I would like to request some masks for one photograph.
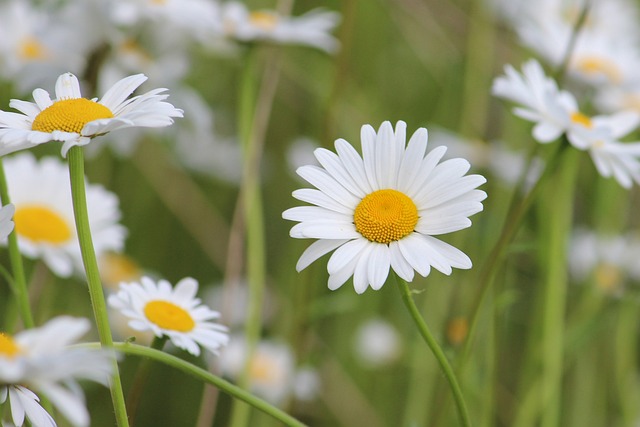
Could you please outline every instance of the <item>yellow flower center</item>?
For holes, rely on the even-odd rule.
[[[164,329],[172,330],[182,332],[190,332],[195,326],[195,322],[189,313],[182,308],[168,301],[155,300],[148,302],[144,308],[144,313],[148,320],[154,323]]]
[[[85,98],[75,98],[57,101],[39,113],[35,118],[32,125],[32,130],[49,133],[57,130],[59,131],[81,133],[84,126],[88,123],[95,120],[114,117],[112,113],[106,106]]]
[[[13,339],[13,338],[3,333],[0,333],[0,355],[9,358],[13,358],[21,352],[20,348],[17,344]]]
[[[589,129],[593,127],[593,123],[589,117],[579,112],[573,112],[570,117],[571,121],[577,124],[579,124]]]
[[[597,287],[601,290],[607,293],[614,293],[620,289],[623,279],[619,268],[609,263],[601,263],[596,269],[594,274]]]
[[[276,26],[278,22],[278,17],[274,14],[269,12],[263,11],[255,11],[250,13],[249,18],[250,22],[255,26],[264,30],[269,31],[273,30]]]
[[[45,47],[36,39],[32,37],[27,37],[20,42],[18,51],[20,56],[25,59],[30,60],[35,60],[44,59],[47,57],[47,53]]]
[[[603,58],[595,56],[586,56],[579,59],[574,63],[577,70],[585,74],[594,76],[599,75],[604,75],[610,82],[618,84],[622,81],[622,73],[616,65]]]
[[[100,258],[100,270],[103,283],[107,286],[117,288],[121,282],[130,282],[135,281],[142,276],[142,270],[133,260],[122,254],[109,252],[104,254]]]
[[[251,378],[261,381],[273,381],[275,376],[275,367],[270,358],[260,354],[256,354],[252,360],[250,366],[250,374]]]
[[[35,242],[39,242],[55,244],[60,244],[69,240],[72,236],[72,230],[66,221],[56,212],[45,206],[33,205],[25,205],[17,208],[13,218],[15,225],[16,233]]]
[[[354,212],[354,221],[357,231],[370,241],[385,244],[402,239],[413,231],[418,221],[418,211],[413,201],[406,195],[396,190],[390,189],[383,189],[369,194],[361,200]]]

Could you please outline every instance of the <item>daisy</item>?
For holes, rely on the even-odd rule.
[[[202,304],[200,299],[195,298],[198,288],[198,282],[192,278],[185,278],[178,282],[174,288],[165,280],[160,280],[156,283],[147,276],[141,278],[140,282],[122,283],[118,292],[108,298],[108,304],[129,318],[129,325],[134,329],[140,331],[150,330],[159,338],[165,336],[169,338],[174,345],[196,356],[200,355],[200,345],[215,354],[228,342],[227,328],[211,321],[220,317],[219,313]]]
[[[291,348],[285,343],[274,340],[261,340],[257,344],[249,364],[249,387],[252,392],[272,403],[277,405],[282,403],[292,394],[295,377],[295,360]],[[247,351],[246,340],[241,336],[235,336],[230,341],[229,346],[222,351],[220,357],[220,367],[223,374],[228,377],[235,379],[242,375],[247,358]]]
[[[402,341],[400,335],[397,330],[392,324],[381,318],[372,318],[363,323],[356,332],[354,343],[355,354],[360,362],[365,366],[369,368],[377,368],[389,365],[398,360],[402,352]]]
[[[546,75],[541,65],[536,60],[530,60],[522,66],[522,73],[517,72],[511,65],[505,65],[505,75],[495,79],[492,88],[493,95],[512,101],[520,105],[512,110],[516,116],[535,123],[532,133],[534,138],[541,143],[547,143],[557,140],[571,125],[572,121],[580,120],[578,113],[577,102],[571,93],[560,90],[555,81]]]
[[[395,131],[389,122],[383,122],[377,134],[371,125],[363,125],[361,132],[363,158],[346,140],[338,139],[335,143],[337,155],[323,148],[315,149],[315,154],[322,167],[307,165],[296,170],[300,176],[317,188],[296,190],[293,195],[296,199],[316,205],[287,209],[282,218],[300,222],[291,229],[290,235],[295,238],[319,238],[303,253],[296,266],[298,272],[326,253],[335,250],[328,263],[329,289],[336,290],[352,276],[356,293],[363,293],[369,285],[376,290],[382,288],[391,267],[403,280],[413,281],[415,271],[426,278],[432,267],[447,275],[451,274],[452,267],[468,269],[472,264],[468,256],[457,249],[433,236],[456,231],[471,226],[468,217],[482,210],[486,192],[474,189],[487,181],[480,175],[464,176],[471,166],[465,159],[452,159],[439,163],[447,147],[438,147],[426,154],[428,135],[426,128],[417,129],[405,148],[406,123],[398,121]]]
[[[41,258],[55,274],[61,277],[69,277],[74,273],[83,274],[82,259],[76,232],[68,170],[63,162],[57,158],[47,157],[38,160],[30,153],[22,153],[15,156],[6,158],[4,163],[10,197],[15,207],[13,219],[21,251],[27,258]],[[98,257],[107,251],[122,251],[127,230],[118,223],[121,217],[118,198],[101,186],[88,184],[86,188],[89,218],[95,250]]]
[[[15,205],[9,204],[0,208],[0,240],[4,240],[13,230],[15,225],[12,219],[15,212]]]
[[[64,157],[71,147],[86,145],[95,137],[119,129],[131,127],[164,127],[173,123],[173,117],[182,117],[182,111],[163,101],[168,95],[162,93],[167,89],[156,89],[139,96],[128,98],[147,78],[142,74],[132,75],[119,81],[106,92],[101,100],[82,98],[78,80],[72,73],[64,73],[58,79],[55,86],[56,100],[51,100],[49,93],[41,88],[33,91],[35,103],[12,99],[9,105],[23,114],[0,111],[0,156],[51,141],[60,141],[64,143],[61,150]]]
[[[17,426],[22,426],[26,419],[34,426],[55,426],[53,419],[39,404],[39,396],[46,397],[73,426],[80,427],[89,426],[89,415],[84,402],[84,396],[76,380],[89,380],[106,385],[112,366],[112,354],[106,351],[67,347],[77,342],[90,328],[90,322],[86,319],[61,316],[51,320],[41,327],[27,330],[12,336],[0,333],[0,404],[9,401],[12,421]]]
[[[249,11],[243,2],[231,1],[224,4],[221,12],[222,30],[226,36],[245,42],[260,40],[286,44],[297,44],[311,46],[332,53],[337,51],[339,45],[337,41],[330,33],[339,22],[340,16],[337,12],[327,11],[317,9],[297,17],[290,17],[282,16],[271,10]]]

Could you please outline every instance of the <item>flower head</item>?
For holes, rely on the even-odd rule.
[[[334,12],[319,10],[313,10],[301,16],[295,17],[284,17],[271,10],[249,11],[243,2],[231,1],[223,5],[221,15],[223,32],[227,35],[241,41],[265,40],[277,43],[309,45],[333,54],[338,48],[338,42],[330,33],[340,20],[340,15]]]
[[[211,352],[217,354],[218,350],[228,342],[227,328],[211,321],[220,317],[219,313],[202,304],[200,299],[195,298],[198,288],[198,283],[193,278],[185,278],[179,281],[174,288],[165,280],[160,280],[156,283],[146,276],[141,278],[140,282],[122,283],[119,292],[110,296],[108,300],[109,305],[118,310],[130,319],[129,324],[133,329],[141,331],[151,330],[158,337],[167,336],[173,344],[196,356],[200,354],[199,344]]]
[[[56,426],[52,418],[39,404],[38,393],[46,397],[73,426],[89,426],[89,416],[77,380],[90,380],[106,385],[112,366],[112,353],[80,348],[68,348],[90,329],[90,322],[85,319],[62,316],[51,320],[42,327],[30,329],[11,336],[0,333],[0,404],[9,399],[13,423],[17,426],[22,426],[26,417],[32,425],[43,426]]]
[[[4,162],[10,195],[15,208],[13,219],[21,250],[29,258],[41,258],[56,275],[68,278],[72,273],[84,271],[76,233],[68,171],[62,161],[49,156],[37,161],[31,153],[22,153],[13,157],[6,158]],[[120,220],[119,200],[116,196],[98,185],[86,185],[90,226],[96,251],[99,256],[107,250],[119,251],[123,248],[127,230],[117,222]]]
[[[78,80],[72,73],[64,73],[58,79],[55,86],[56,100],[51,100],[49,93],[41,88],[33,91],[35,103],[13,99],[10,103],[11,107],[18,110],[23,114],[0,111],[0,156],[51,141],[63,141],[62,155],[65,156],[70,147],[86,145],[95,137],[119,129],[131,127],[164,127],[173,123],[173,117],[182,117],[182,111],[163,101],[169,96],[162,93],[167,89],[156,89],[139,96],[128,98],[147,78],[141,74],[127,77],[119,81],[106,92],[101,100],[82,98]]]
[[[406,123],[398,121],[395,131],[389,122],[383,122],[377,134],[370,125],[363,126],[361,132],[363,158],[346,140],[338,139],[335,144],[338,155],[322,148],[315,150],[315,154],[322,167],[308,165],[298,168],[298,174],[318,189],[298,189],[292,194],[295,198],[315,205],[288,209],[282,214],[285,219],[301,222],[292,228],[290,235],[295,238],[312,238],[319,239],[304,252],[297,264],[298,272],[326,253],[335,250],[328,263],[329,289],[337,289],[352,276],[356,293],[362,293],[370,286],[377,291],[385,282],[391,267],[404,280],[413,281],[414,270],[426,277],[433,267],[447,275],[452,272],[452,267],[469,269],[472,262],[463,252],[432,236],[456,231],[471,226],[468,217],[482,210],[486,193],[475,188],[486,182],[485,178],[479,175],[465,176],[471,165],[464,159],[452,159],[439,163],[447,148],[438,147],[426,154],[428,134],[425,128],[417,129],[406,146]]]

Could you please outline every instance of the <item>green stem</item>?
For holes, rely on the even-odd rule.
[[[254,351],[260,336],[262,312],[262,306],[266,276],[265,241],[260,182],[260,163],[262,147],[256,136],[254,123],[257,91],[256,83],[257,53],[254,46],[248,53],[240,88],[240,99],[238,119],[239,133],[243,150],[243,179],[240,192],[246,227],[246,241],[247,279],[250,295],[247,319],[245,326],[245,338],[247,345],[247,355],[244,368],[238,382],[241,387],[248,388],[250,383],[250,366]],[[248,425],[250,413],[250,407],[236,400],[233,407],[230,425],[234,427],[243,427]]]
[[[255,408],[273,417],[288,426],[295,427],[304,427],[304,424],[283,411],[271,405],[265,401],[249,393],[243,389],[223,379],[218,377],[207,371],[177,357],[159,350],[131,343],[121,343],[117,342],[112,345],[118,351],[130,355],[145,357],[180,370],[189,375],[208,384],[213,385],[231,396],[243,401]],[[98,347],[97,343],[82,344],[81,347]]]
[[[101,345],[105,347],[113,347],[113,342],[108,317],[107,309],[100,277],[90,229],[86,196],[83,152],[81,147],[75,146],[69,150],[68,157],[73,206],[78,238],[79,242],[95,319]],[[117,361],[113,360],[113,372],[110,386],[110,390],[117,423],[118,427],[128,427],[129,425]]]
[[[8,248],[11,266],[13,274],[13,284],[12,288],[16,297],[19,311],[25,328],[34,328],[34,322],[30,306],[27,286],[22,257],[19,248],[16,229],[8,237]],[[3,206],[7,205],[11,203],[10,197],[8,191],[8,187],[1,156],[0,159],[0,197]]]
[[[450,386],[455,401],[462,426],[467,427],[471,426],[470,420],[462,392],[452,368],[442,350],[431,333],[426,323],[423,319],[414,301],[408,285],[403,279],[394,274],[400,292],[404,303],[415,323],[421,335],[429,347],[436,358]]]
[[[144,359],[138,368],[127,396],[126,405],[132,425],[136,424],[135,423],[137,412],[144,387],[149,376],[152,360],[153,359]],[[166,336],[159,337],[155,336],[150,346],[152,348],[161,351],[169,338]]]

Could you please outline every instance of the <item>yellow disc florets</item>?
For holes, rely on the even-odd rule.
[[[413,232],[418,220],[418,212],[415,204],[408,196],[396,190],[390,189],[383,189],[369,194],[361,200],[354,212],[354,221],[357,231],[370,241],[380,243],[388,244],[393,241],[399,240]]]
[[[91,121],[113,117],[112,112],[105,106],[94,101],[84,98],[76,98],[57,101],[39,113],[35,118],[32,125],[32,130],[50,133],[54,131],[74,132],[80,134],[84,126]]]
[[[144,308],[144,313],[148,320],[154,323],[164,329],[182,332],[190,332],[195,326],[195,322],[189,313],[182,308],[168,301],[155,300],[147,303]]]
[[[579,124],[589,129],[593,127],[593,123],[591,119],[587,116],[579,112],[573,112],[570,117],[571,121],[577,124]]]
[[[5,334],[0,332],[0,357],[5,356],[3,357],[12,358],[20,353],[20,348],[17,344],[13,339],[13,338]]]
[[[59,244],[67,242],[72,236],[72,230],[66,221],[57,213],[45,206],[33,205],[26,205],[17,207],[14,217],[14,221],[17,234],[34,242],[42,243]]]

